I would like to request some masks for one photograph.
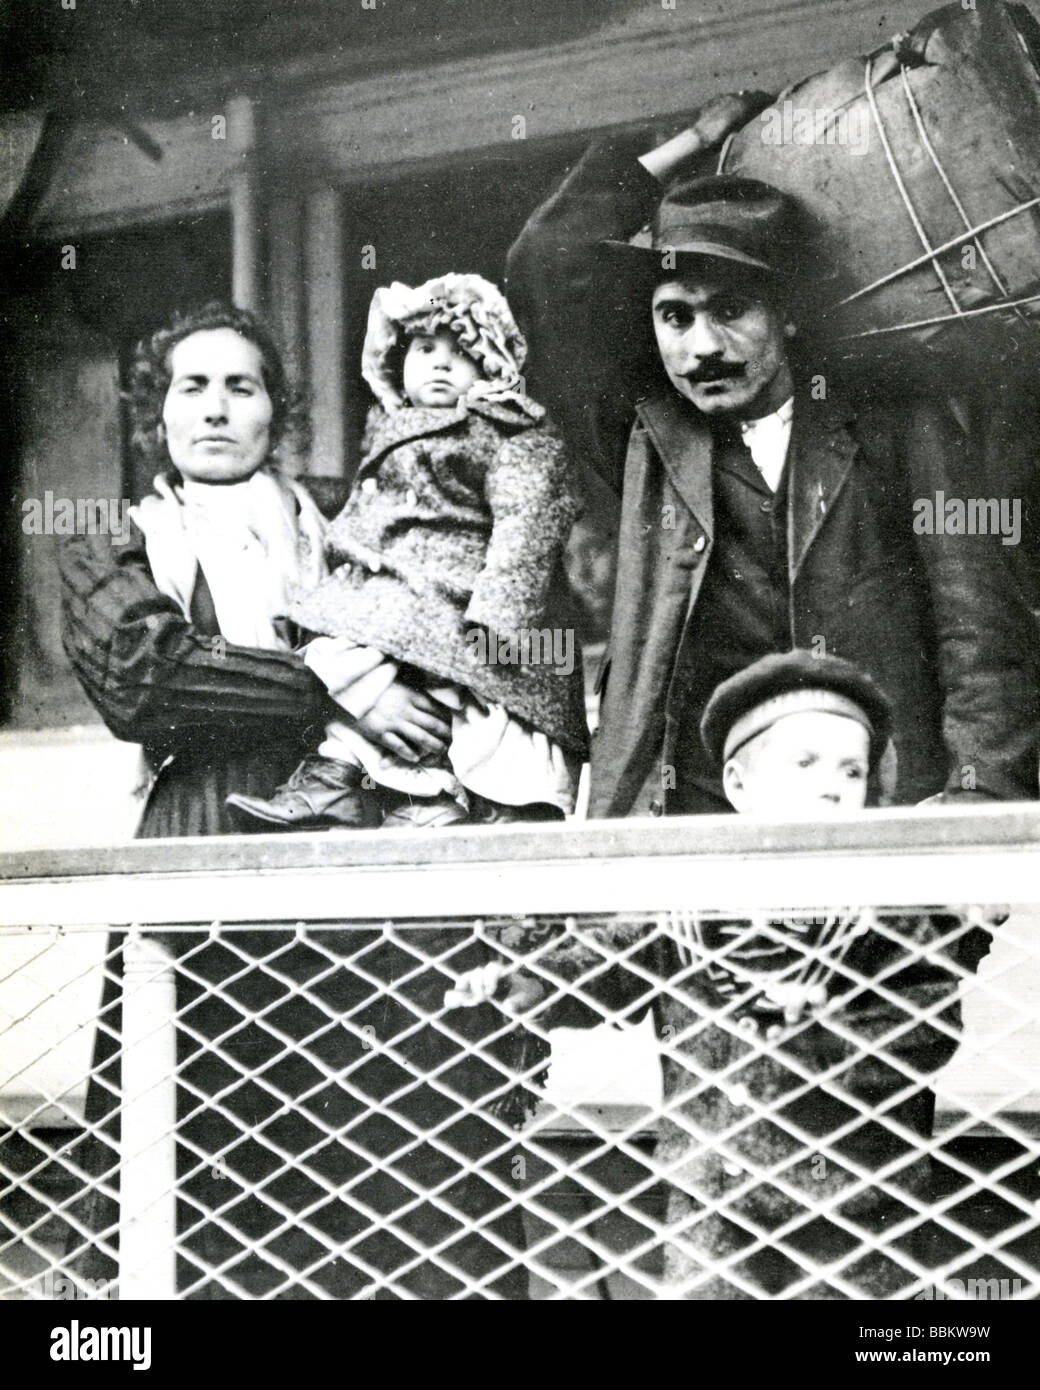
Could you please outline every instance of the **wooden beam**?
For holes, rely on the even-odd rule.
[[[897,0],[886,8],[877,0],[802,0],[758,4],[734,13],[680,0],[672,11],[647,0],[632,7],[631,19],[554,48],[492,53],[451,63],[401,69],[350,81],[279,85],[275,74],[265,97],[265,149],[271,160],[264,185],[299,188],[303,180],[343,185],[405,162],[447,158],[512,142],[520,129],[527,140],[546,140],[640,120],[674,120],[714,93],[744,87],[775,89],[847,55],[876,47],[898,29],[908,27],[929,7],[920,0]],[[200,109],[178,118],[150,121],[144,112],[137,116],[164,149],[163,163],[154,166],[119,133],[102,127],[84,128],[73,140],[61,172],[41,211],[37,226],[44,237],[175,215],[184,210],[226,204],[235,163],[229,140],[212,139],[214,111]],[[0,120],[0,148],[9,151],[0,168],[0,201],[15,188],[40,123],[29,114],[15,113]]]
[[[232,162],[227,140],[214,139],[211,113],[205,112],[174,119],[142,122],[163,150],[163,159],[155,164],[123,135],[107,127],[80,125],[70,140],[59,174],[43,202],[35,225],[40,240],[113,229],[146,221],[156,221],[227,206]],[[18,113],[0,121],[0,201],[11,196],[42,125],[35,116]]]
[[[374,831],[142,841],[116,847],[0,854],[0,926],[211,921],[344,920],[406,916],[422,919],[470,913],[643,911],[694,905],[733,911],[762,906],[806,910],[852,901],[893,907],[982,902],[1035,903],[1040,895],[1040,807],[1025,804],[880,810],[811,825],[727,816],[589,822],[558,827],[515,826],[408,834]]]

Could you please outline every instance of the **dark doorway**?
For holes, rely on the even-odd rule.
[[[7,415],[6,488],[11,504],[5,511],[0,622],[0,718],[9,726],[23,728],[53,727],[95,719],[67,665],[60,644],[60,597],[56,558],[60,537],[28,530],[25,503],[47,498],[138,500],[152,479],[137,476],[129,458],[120,392],[135,341],[167,320],[174,309],[230,293],[230,235],[227,215],[210,214],[31,248],[18,270],[15,290],[4,307],[4,408]]]

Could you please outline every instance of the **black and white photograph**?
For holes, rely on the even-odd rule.
[[[999,1361],[988,1324],[1040,1289],[1040,3],[987,0],[267,0],[0,0],[0,1275],[0,1304],[49,1306],[43,1360],[163,1370],[192,1349],[153,1346],[150,1304],[227,1302],[640,1301],[847,1305],[834,1366]]]

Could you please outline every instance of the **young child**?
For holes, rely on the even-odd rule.
[[[437,826],[463,822],[560,819],[572,809],[587,741],[580,660],[575,657],[573,634],[553,619],[553,595],[566,538],[580,507],[576,477],[559,441],[543,426],[544,410],[524,394],[520,370],[527,350],[507,303],[496,287],[477,275],[447,274],[413,289],[398,283],[375,291],[361,362],[364,376],[378,400],[367,419],[362,462],[350,498],[328,533],[331,575],[291,609],[289,616],[311,635],[304,657],[344,713],[327,726],[325,740],[269,801],[235,794],[228,805],[271,825],[294,829],[368,825]]]
[[[929,1081],[954,1053],[960,1024],[955,959],[975,965],[980,931],[966,928],[960,917],[842,910],[815,918],[788,916],[732,921],[673,915],[652,927],[624,924],[556,937],[508,926],[500,934],[502,948],[524,964],[491,963],[463,975],[448,998],[463,1005],[502,996],[504,1009],[535,1017],[541,1029],[602,1023],[590,1000],[634,1021],[651,1007],[662,1046],[664,1112],[659,1127],[656,1162],[670,1177],[665,1280],[673,1297],[692,1299],[768,1297],[804,1280],[797,1297],[839,1298],[825,1265],[853,1296],[885,1297],[906,1286],[913,1277],[888,1253],[856,1245],[915,1213],[900,1197],[924,1201],[931,1169],[914,1138],[930,1136],[934,1107]],[[741,814],[825,818],[862,808],[888,739],[891,716],[886,698],[858,668],[842,660],[796,651],[767,657],[720,685],[705,708],[701,737],[720,766],[729,800]],[[834,1220],[812,1208],[821,1199],[835,1199]],[[625,947],[634,970],[614,962]],[[558,994],[564,981],[581,993]],[[871,1176],[885,1167],[883,1186]],[[915,1253],[903,1238],[895,1248]]]

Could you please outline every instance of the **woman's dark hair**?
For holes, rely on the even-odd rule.
[[[272,455],[287,436],[301,434],[302,404],[287,375],[278,346],[262,321],[250,311],[213,300],[200,308],[175,313],[169,325],[158,330],[138,344],[131,367],[126,398],[130,413],[132,445],[144,460],[158,470],[171,467],[159,430],[165,400],[172,379],[170,360],[173,349],[179,342],[197,332],[230,329],[257,347],[260,353],[263,382],[271,401],[270,450]]]

